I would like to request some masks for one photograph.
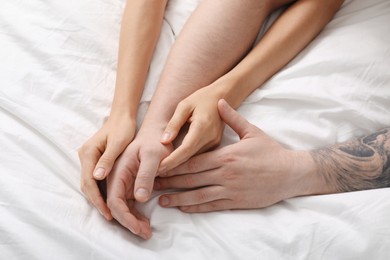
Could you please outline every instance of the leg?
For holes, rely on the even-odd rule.
[[[172,146],[164,145],[160,142],[163,131],[172,116],[177,104],[190,94],[216,80],[237,64],[248,51],[253,43],[265,18],[271,11],[273,7],[270,0],[204,0],[188,20],[171,51],[149,108],[142,125],[135,139],[128,147],[117,162],[117,166],[108,181],[110,187],[121,184],[120,178],[125,179],[132,175],[136,177],[134,184],[134,196],[137,201],[143,202],[149,199],[160,161],[172,152]],[[110,209],[115,208],[115,203],[111,203]],[[129,164],[134,164],[130,172]],[[108,192],[108,202],[112,196]]]
[[[264,20],[271,11],[281,5],[292,1],[290,0],[279,0],[275,1],[267,0],[205,0],[198,7],[187,22],[172,49],[147,115],[146,121],[159,121],[163,124],[167,123],[178,103],[184,98],[198,89],[210,84],[228,71],[241,60],[251,47],[259,31]]]

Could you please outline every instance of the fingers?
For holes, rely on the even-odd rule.
[[[248,122],[248,121],[232,108],[230,106],[225,100],[221,99],[218,103],[218,109],[221,117],[224,122],[228,125],[239,135],[240,139],[242,139],[250,133],[254,126]]]
[[[127,198],[132,198],[132,189],[134,182],[134,178],[130,171],[129,173],[126,168],[123,168],[123,165],[119,165],[115,165],[112,173],[107,180],[107,187],[108,191],[107,202],[108,207],[111,209],[112,215],[120,224],[128,229],[133,233],[145,239],[149,239],[151,236],[151,230],[150,225],[148,220],[137,211],[134,207],[135,200]],[[118,162],[120,163],[124,161],[123,160]]]
[[[175,110],[174,114],[171,119],[168,123],[166,129],[165,129],[161,139],[161,143],[166,144],[168,144],[172,142],[177,136],[179,132],[182,127],[188,120],[192,112],[192,107],[188,106],[183,103],[179,103],[176,110]]]
[[[138,173],[135,181],[134,188],[134,196],[137,201],[141,202],[145,202],[149,200],[153,187],[155,177],[161,160],[159,153],[155,151],[141,154],[139,158],[140,162]]]
[[[157,178],[155,182],[155,190],[181,189],[190,189],[217,184],[217,183],[214,177],[215,176],[213,171],[206,171],[208,172],[203,172],[195,174],[180,175],[167,178]]]
[[[187,213],[201,213],[217,211],[232,209],[237,209],[237,207],[234,207],[232,200],[226,199],[220,199],[222,200],[218,200],[204,203],[197,205],[187,206],[183,206],[179,207],[180,210]]]
[[[220,150],[216,150],[198,155],[191,158],[182,164],[169,171],[164,172],[158,175],[164,177],[187,174],[197,173],[205,171],[209,171],[221,167],[221,162],[219,154]]]
[[[82,169],[81,188],[82,192],[86,195],[88,200],[92,203],[107,220],[111,220],[112,216],[109,209],[106,204],[100,192],[97,184],[95,179],[93,178],[91,174],[95,166],[98,157],[99,157],[100,153],[96,150],[97,151],[84,152],[86,151],[80,151],[79,155]]]
[[[169,171],[187,160],[201,149],[203,144],[200,141],[199,126],[198,128],[195,121],[192,125],[191,123],[189,130],[187,134],[184,138],[182,144],[167,157],[161,162],[160,171],[163,172]]]
[[[150,225],[148,220],[137,211],[133,208],[135,212],[131,213],[127,204],[123,199],[117,197],[109,200],[108,203],[112,210],[112,214],[115,219],[123,226],[129,230],[134,234],[139,236],[145,239],[149,239],[151,236],[151,230]]]
[[[126,148],[127,142],[111,142],[107,139],[107,147],[97,163],[94,169],[93,175],[95,179],[100,180],[105,179],[111,170],[115,162],[115,161],[124,150]]]
[[[224,199],[224,188],[221,186],[208,186],[206,187],[189,191],[181,192],[173,194],[168,194],[160,196],[159,201],[160,205],[164,207],[168,207],[187,206],[196,205],[205,203],[222,199]]]
[[[83,192],[87,195],[88,200],[96,207],[103,217],[107,220],[111,220],[112,216],[110,211],[105,202],[100,192],[96,182],[93,178],[89,178],[91,179],[84,180],[82,185],[83,189],[82,187]]]

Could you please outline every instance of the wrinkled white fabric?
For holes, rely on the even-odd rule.
[[[390,189],[384,189],[333,195],[294,198],[265,209],[242,211],[228,211],[204,214],[185,214],[175,209],[164,209],[158,206],[156,197],[139,209],[151,219],[154,235],[150,241],[142,241],[114,222],[108,224],[85,199],[79,189],[80,169],[76,151],[102,124],[109,112],[114,87],[118,38],[124,0],[93,0],[42,1],[19,0],[15,1],[2,1],[0,11],[0,249],[0,259],[343,259],[388,259],[390,255]],[[283,144],[294,149],[308,149],[343,141],[390,125],[390,2],[386,0],[351,0],[346,2],[335,18],[315,40],[285,68],[249,97],[239,109],[240,113]],[[171,0],[166,13],[163,30],[151,67],[141,106],[140,121],[153,92],[171,45],[198,1]],[[238,138],[226,128],[223,145],[234,142]]]

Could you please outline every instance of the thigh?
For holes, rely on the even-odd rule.
[[[161,78],[160,85],[171,84],[185,84],[188,88],[188,81],[194,86],[202,87],[208,85],[227,72],[241,60],[253,45],[256,38],[265,19],[271,11],[269,3],[269,0],[203,0],[191,15],[182,29],[172,49]]]

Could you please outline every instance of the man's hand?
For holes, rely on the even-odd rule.
[[[116,163],[112,171],[112,173],[107,179],[107,204],[111,211],[113,217],[122,225],[133,233],[145,239],[151,238],[151,228],[148,219],[137,211],[135,207],[134,186],[135,177],[138,171],[139,165],[140,163],[134,146],[130,145],[121,156]]]
[[[230,107],[222,99],[218,104],[219,112],[222,119],[239,135],[241,140],[237,143],[218,150],[196,156],[166,174],[167,177],[158,178],[154,186],[159,189],[185,189],[189,190],[171,194],[162,195],[159,200],[160,204],[165,207],[177,207],[186,212],[205,212],[218,210],[260,208],[268,206],[291,197],[308,194],[312,189],[316,189],[319,181],[315,178],[314,171],[315,166],[309,152],[296,152],[286,149],[253,125],[248,122]]]
[[[154,180],[156,176],[158,167],[162,159],[168,155],[172,150],[172,146],[161,144],[159,140],[160,135],[152,131],[146,132],[141,129],[136,138],[126,149],[116,162],[112,171],[107,180],[107,204],[113,217],[122,225],[128,229],[133,233],[145,239],[151,238],[151,228],[148,219],[139,213],[134,206],[136,202],[146,202],[150,197],[153,188]]]

